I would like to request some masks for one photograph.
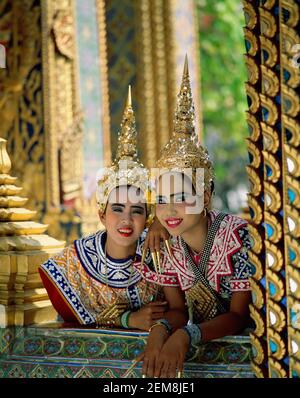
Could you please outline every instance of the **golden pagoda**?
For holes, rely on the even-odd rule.
[[[36,323],[53,321],[56,317],[56,313],[42,284],[38,271],[38,266],[64,247],[64,242],[56,240],[45,234],[48,226],[33,221],[37,211],[32,211],[23,207],[28,199],[19,196],[22,188],[15,185],[17,178],[10,175],[11,163],[6,148],[6,140],[0,138],[0,327],[15,325],[20,326]]]

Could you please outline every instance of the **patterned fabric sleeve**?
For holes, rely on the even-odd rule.
[[[249,279],[252,274],[252,267],[249,261],[248,256],[248,252],[251,248],[251,244],[249,235],[247,227],[243,227],[238,230],[239,236],[242,242],[242,246],[240,250],[232,256],[232,260],[233,274],[230,278],[230,289],[232,292],[243,291],[247,291],[251,290],[250,283]]]
[[[161,273],[155,273],[154,266],[150,254],[146,258],[142,266],[141,263],[141,257],[137,256],[134,266],[145,280],[162,286],[171,287],[179,287],[180,285],[178,278],[177,273],[170,260],[166,249],[161,245],[160,255],[161,269]]]
[[[68,278],[68,270],[70,261],[74,260],[74,246],[68,246],[64,250],[48,260],[39,267],[39,272],[50,299],[55,309],[62,317],[65,321],[70,322],[76,321],[86,325],[95,323],[95,320],[93,316],[84,305],[79,295],[73,287]]]

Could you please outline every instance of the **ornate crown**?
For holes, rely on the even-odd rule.
[[[100,212],[104,213],[107,202],[110,192],[115,188],[122,185],[127,185],[134,186],[142,190],[148,203],[149,189],[149,172],[139,160],[137,153],[137,135],[134,112],[132,108],[131,95],[131,88],[129,85],[127,100],[118,136],[118,145],[115,158],[110,167],[107,167],[100,169],[97,175],[97,189],[96,196]],[[150,208],[148,208],[148,215],[150,214]]]
[[[191,90],[187,56],[186,55],[181,86],[180,91],[177,97],[177,104],[174,117],[174,124],[173,133],[169,142],[162,150],[160,159],[157,162],[157,168],[162,169],[184,172],[184,169],[204,169],[204,189],[210,191],[212,183],[214,179],[214,174],[213,165],[210,159],[208,152],[200,143],[198,137],[195,132],[195,112]],[[195,173],[193,173],[193,185],[196,187]]]

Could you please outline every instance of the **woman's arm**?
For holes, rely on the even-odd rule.
[[[251,301],[251,291],[242,292],[236,292],[232,294],[230,305],[230,310],[226,313],[218,316],[208,321],[201,323],[202,341],[204,342],[208,341],[228,335],[233,335],[240,332],[246,327],[249,320],[249,305]]]
[[[251,293],[247,291],[248,292],[237,292],[233,293],[230,305],[230,309],[227,313],[217,316],[210,320],[200,324],[201,332],[202,336],[201,341],[205,342],[228,335],[233,335],[243,330],[246,326],[249,319],[249,305],[251,301]],[[169,337],[162,348],[159,357],[155,363],[155,370],[151,373],[156,377],[175,377],[178,371],[182,372],[186,354],[188,352],[190,341],[188,334],[182,329],[179,329]]]
[[[143,375],[147,375],[149,377],[153,377],[155,371],[162,347],[169,337],[169,334],[164,325],[160,325],[153,327],[149,334],[147,341],[147,345],[145,350],[142,371]],[[164,292],[166,300],[168,303],[168,310],[162,318],[167,320],[173,331],[178,329],[184,326],[188,319],[185,303],[185,296],[179,287],[164,287]]]

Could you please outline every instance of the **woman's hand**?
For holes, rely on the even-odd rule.
[[[169,334],[166,329],[163,325],[158,325],[153,328],[150,333],[147,340],[147,345],[143,357],[142,375],[148,377],[153,377],[154,373],[161,350],[164,344],[168,338]]]
[[[144,243],[144,252],[148,251],[149,247],[151,252],[156,252],[160,250],[160,241],[161,239],[165,241],[169,239],[170,236],[168,232],[161,224],[157,218],[158,217],[155,217],[153,222],[149,228],[147,236]]]
[[[157,302],[152,302],[144,306],[139,310],[131,313],[129,317],[128,324],[130,328],[134,329],[138,329],[148,331],[153,324],[154,324],[156,320],[164,318],[164,315],[168,308],[168,304],[167,301],[163,302]]]
[[[158,359],[156,359],[155,364],[154,377],[167,378],[173,378],[177,377],[179,371],[182,375],[183,367],[186,355],[189,349],[190,339],[186,332],[181,329],[179,329],[171,335],[167,340],[160,351]],[[148,376],[148,372],[146,375]]]

